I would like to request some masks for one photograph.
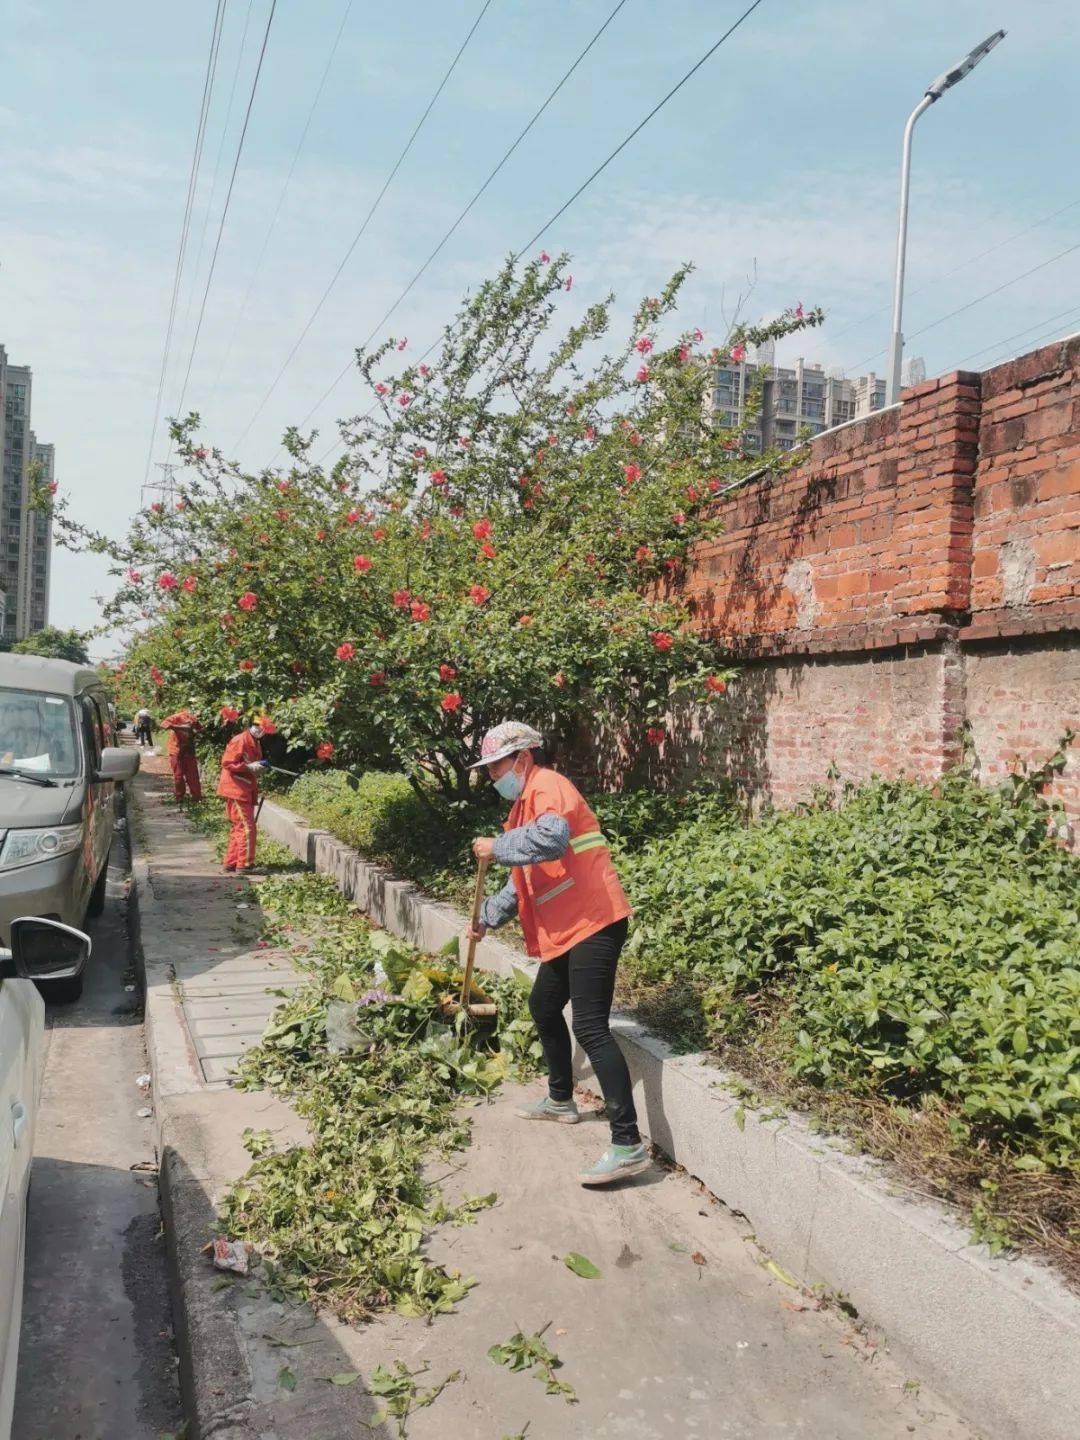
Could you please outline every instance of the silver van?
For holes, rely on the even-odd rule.
[[[104,906],[108,861],[116,815],[116,783],[132,778],[140,766],[137,749],[119,749],[107,695],[96,669],[59,660],[0,653],[0,945],[9,945],[11,921],[20,916],[40,916],[80,928],[86,915],[98,915]],[[55,998],[75,999],[82,991],[82,972],[54,984]]]

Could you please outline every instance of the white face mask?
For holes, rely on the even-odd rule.
[[[264,733],[261,727],[257,726],[250,727],[250,732],[255,739],[260,740],[263,736]]]
[[[501,796],[511,802],[515,802],[520,796],[524,787],[524,778],[517,772],[517,759],[513,767],[493,782],[494,787]]]

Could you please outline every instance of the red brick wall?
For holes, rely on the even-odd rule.
[[[754,799],[793,804],[834,767],[847,777],[904,772],[929,779],[957,759],[965,720],[971,722],[985,777],[997,778],[1020,760],[1038,762],[1053,751],[1066,726],[1080,727],[1080,347],[1080,339],[1055,344],[981,374],[958,371],[905,392],[900,406],[822,436],[800,468],[756,481],[720,504],[723,533],[697,550],[685,584],[696,625],[713,634],[745,665],[725,700],[696,715],[673,716],[668,757],[729,776]],[[1080,760],[1075,759],[1055,790],[1080,816]]]

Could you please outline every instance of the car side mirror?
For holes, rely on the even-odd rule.
[[[124,781],[132,779],[139,770],[140,756],[138,749],[115,747],[105,747],[102,751],[101,758],[96,773],[96,779],[104,781]]]
[[[74,978],[81,973],[91,952],[92,944],[89,935],[60,922],[34,917],[22,917],[12,921],[10,927],[10,950],[15,973],[22,978],[38,981],[53,981]]]

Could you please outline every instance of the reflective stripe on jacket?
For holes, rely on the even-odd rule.
[[[248,763],[262,759],[261,744],[246,728],[229,741],[222,756],[221,768],[217,790],[219,796],[240,801],[253,802],[257,796],[258,786],[255,774],[246,768]]]
[[[585,939],[631,913],[597,819],[576,787],[564,776],[544,766],[530,770],[522,796],[515,803],[503,829],[510,830],[530,823],[550,811],[564,816],[570,828],[569,846],[558,859],[514,867],[512,875],[518,898],[519,917],[529,954],[546,961],[557,957]]]

